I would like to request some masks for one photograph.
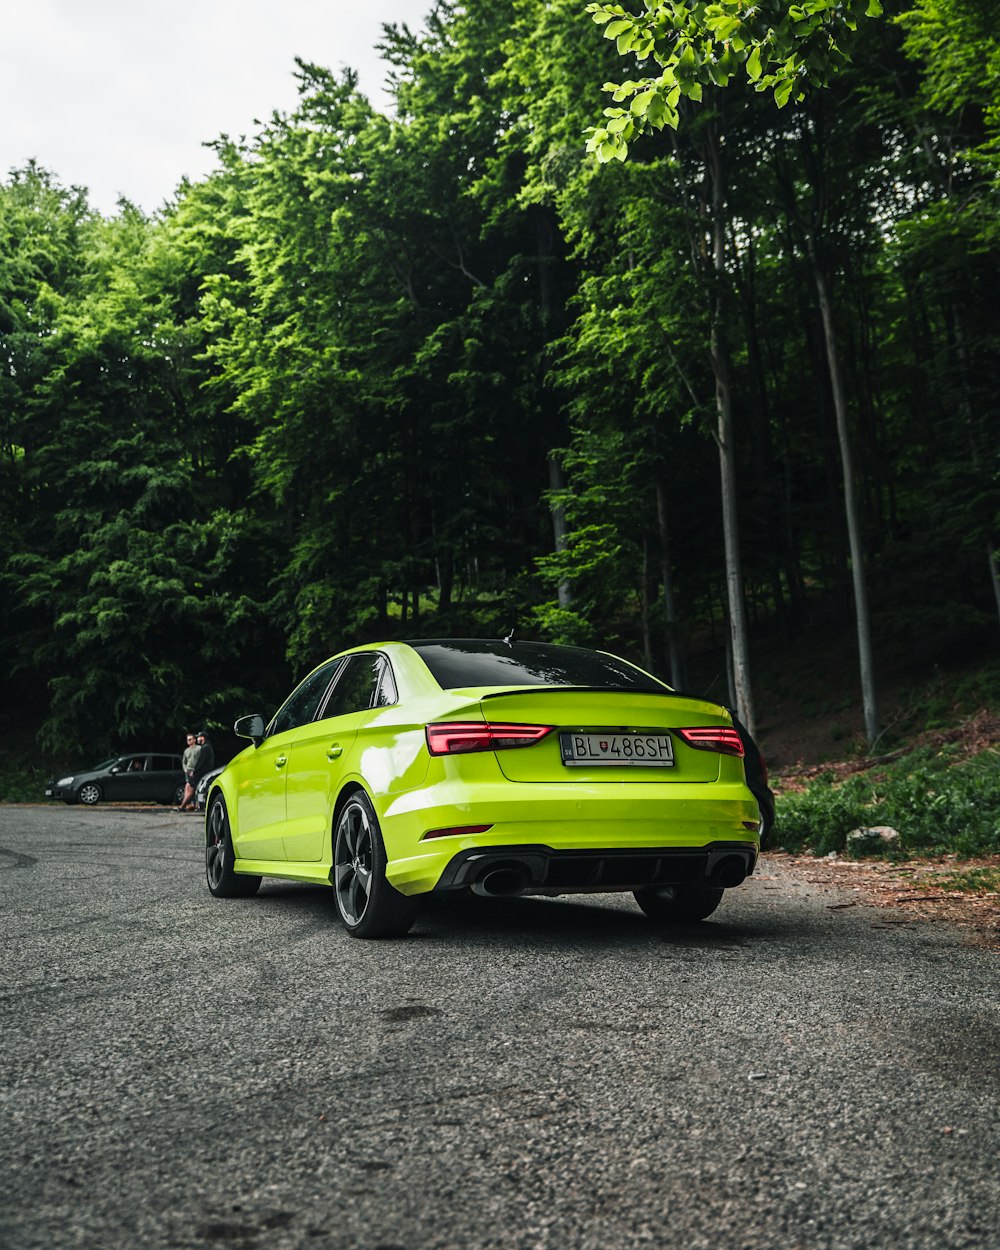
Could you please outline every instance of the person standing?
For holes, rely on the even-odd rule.
[[[203,728],[197,736],[197,762],[195,766],[195,786],[208,773],[215,768],[215,751]]]
[[[214,769],[215,763],[214,750],[204,731],[199,731],[197,738],[199,752],[195,768],[194,787],[196,791],[198,783],[206,774]],[[197,810],[197,804],[192,801],[192,810]]]
[[[182,755],[182,767],[185,778],[185,791],[177,811],[193,810],[193,801],[196,782],[195,774],[200,758],[200,748],[195,734],[188,732],[187,737],[187,745]]]

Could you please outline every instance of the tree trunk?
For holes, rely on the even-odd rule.
[[[822,139],[822,114],[812,121],[819,135],[818,153],[811,144],[808,124],[804,124],[800,137],[800,148],[813,190],[813,209],[808,222],[801,211],[794,183],[788,171],[779,165],[779,180],[784,192],[789,217],[801,233],[816,289],[824,340],[824,350],[829,375],[837,434],[847,528],[860,666],[866,740],[871,747],[880,735],[876,695],[864,553],[856,480],[848,424],[848,407],[841,363],[830,287],[817,242],[825,215],[826,189]]]
[[[439,600],[439,611],[445,612],[451,607],[455,576],[454,554],[449,548],[437,561]]]
[[[740,549],[737,482],[730,360],[725,331],[723,294],[728,277],[725,268],[725,190],[721,152],[714,132],[709,132],[706,165],[711,191],[711,233],[713,292],[710,352],[715,381],[716,407],[716,440],[719,451],[727,597],[732,661],[733,690],[737,714],[752,735],[756,730],[750,678],[749,654]]]
[[[653,668],[650,622],[650,609],[649,538],[648,534],[643,534],[643,543],[642,575],[641,594],[641,620],[643,643],[644,664],[648,671]]]
[[[869,746],[873,745],[880,733],[875,685],[867,588],[864,565],[864,550],[856,491],[856,482],[848,426],[847,402],[840,364],[832,304],[826,275],[818,258],[812,233],[806,230],[807,248],[812,266],[823,327],[839,444],[855,606],[866,738]]]
[[[539,311],[541,327],[547,341],[552,321],[552,297],[550,269],[552,254],[552,234],[551,223],[545,212],[539,206],[534,213],[539,290]],[[562,552],[566,550],[567,527],[563,507],[554,500],[551,506],[551,514],[555,552]],[[565,490],[566,482],[563,467],[558,458],[550,452],[548,456],[548,472],[550,489],[554,491]],[[559,583],[557,594],[559,608],[568,609],[572,606],[572,589],[569,581],[565,580]]]
[[[667,655],[670,684],[676,689],[685,690],[688,685],[685,651],[678,622],[675,590],[670,558],[669,534],[668,530],[666,488],[659,475],[655,482],[661,559],[661,571],[666,628]]]
[[[551,513],[555,550],[560,553],[566,550],[567,527],[563,507],[554,500],[551,507]],[[555,456],[550,455],[548,459],[549,480],[550,490],[557,491],[565,489],[566,483],[562,465]],[[569,581],[560,581],[558,588],[558,601],[560,608],[569,609],[572,604],[572,593]]]

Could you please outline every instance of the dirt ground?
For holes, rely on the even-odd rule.
[[[855,773],[869,771],[891,762],[919,747],[955,747],[954,759],[961,760],[986,751],[1000,749],[1000,717],[990,709],[982,708],[966,716],[952,728],[926,731],[911,738],[906,746],[890,752],[871,755],[860,755],[844,760],[828,760],[816,763],[797,762],[772,771],[771,784],[778,794],[804,790],[819,774],[833,774],[839,781]]]
[[[1000,952],[1000,855],[970,860],[949,856],[901,862],[835,856],[819,858],[769,851],[759,869],[766,873],[766,863],[779,861],[791,867],[796,874],[816,885],[852,890],[861,901],[886,909],[885,925],[938,921],[954,923],[968,930],[971,939]],[[928,731],[913,738],[906,747],[889,753],[832,762],[792,764],[775,771],[770,780],[780,803],[781,795],[802,791],[821,773],[833,774],[840,780],[855,773],[878,769],[917,746],[951,747],[957,759],[1000,749],[1000,716],[983,707],[947,730]]]
[[[757,873],[765,877],[769,864],[780,863],[808,882],[829,889],[833,899],[835,890],[847,890],[857,895],[857,903],[866,903],[884,910],[885,927],[910,923],[945,922],[965,928],[971,941],[1000,953],[1000,891],[985,889],[969,892],[946,888],[955,875],[980,871],[987,877],[1000,878],[1000,855],[971,860],[950,856],[900,863],[827,857],[813,859],[781,852],[766,852]],[[852,902],[836,901],[829,906],[840,908],[854,906]]]

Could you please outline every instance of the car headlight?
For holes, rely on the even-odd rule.
[[[64,787],[72,785],[75,776],[67,776],[57,781],[57,786]]]

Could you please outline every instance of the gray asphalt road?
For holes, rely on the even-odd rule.
[[[0,930],[3,936],[0,1076],[0,1243],[4,1250],[223,1246],[259,1250],[305,1247],[383,1250],[676,1247],[697,1250],[1000,1246],[998,1047],[1000,961],[942,925],[909,926],[764,866],[760,878],[730,894],[712,921],[673,933],[656,932],[626,895],[586,900],[434,903],[404,942],[352,941],[335,924],[328,892],[270,881],[253,901],[214,901],[204,887],[200,821],[166,811],[0,806]]]

